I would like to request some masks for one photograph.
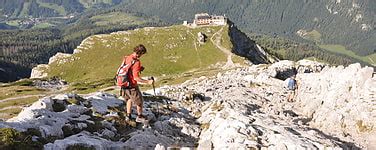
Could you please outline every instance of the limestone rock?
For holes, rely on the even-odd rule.
[[[45,78],[49,75],[45,72],[49,67],[49,66],[45,64],[41,64],[37,66],[32,69],[30,78],[32,79],[36,79]]]
[[[72,54],[60,53],[59,51],[58,53],[54,55],[54,56],[49,59],[49,63],[47,64],[51,64],[57,61],[59,61],[56,63],[60,64],[64,63],[68,60],[65,59],[68,58],[72,56]]]
[[[81,146],[82,147],[97,149],[99,150],[108,149],[120,150],[128,148],[126,143],[120,142],[113,142],[106,139],[101,138],[91,134],[91,133],[85,131],[78,134],[74,135],[71,136],[61,140],[56,140],[55,142],[44,145],[44,149],[47,150],[65,150],[69,148]]]
[[[302,60],[301,60],[297,62],[295,67],[296,67],[298,72],[301,73],[314,73],[321,72],[323,68],[324,68],[329,65],[327,64],[321,63],[314,61],[304,59]]]
[[[332,102],[328,104],[331,108],[316,117],[321,119],[334,116],[339,120],[324,121],[328,123],[320,126],[315,125],[316,120],[311,117],[316,115],[321,102],[315,101],[314,97],[320,95],[319,93],[333,92],[333,94],[325,94],[321,97],[329,97],[335,93],[338,95],[346,95],[348,91],[338,90],[338,88],[323,88],[317,85],[316,79],[319,78],[326,87],[330,87],[340,79],[334,75],[334,72],[337,74],[346,72],[343,67],[338,67],[331,71],[328,67],[311,72],[298,72],[298,78],[302,77],[301,83],[299,91],[305,89],[304,93],[310,93],[307,95],[301,95],[296,98],[297,102],[291,103],[286,102],[287,91],[284,87],[283,81],[270,74],[271,71],[280,72],[284,72],[297,67],[297,63],[290,61],[284,61],[270,66],[266,65],[252,65],[251,67],[232,70],[219,74],[214,78],[204,80],[200,81],[196,79],[184,82],[184,86],[168,87],[164,87],[159,90],[163,93],[169,93],[169,97],[176,97],[178,100],[179,94],[171,94],[171,91],[179,92],[183,93],[191,88],[197,93],[201,93],[211,100],[198,102],[192,106],[199,104],[201,109],[199,117],[197,121],[201,124],[201,131],[198,144],[200,148],[237,149],[249,149],[261,147],[272,149],[279,149],[283,148],[288,149],[323,149],[327,148],[332,149],[353,149],[366,147],[367,138],[363,137],[352,137],[346,136],[351,132],[347,132],[344,135],[336,134],[337,131],[346,131],[337,125],[346,114],[341,109],[335,108],[336,102]],[[364,86],[359,90],[353,91],[361,97],[363,96],[362,104],[358,104],[359,110],[374,110],[374,105],[370,105],[375,93],[372,75],[373,71],[370,67],[362,68],[359,65],[355,64],[349,66],[346,70],[351,70],[354,72],[346,75],[351,81],[351,85],[359,88],[358,84]],[[372,116],[371,113],[353,115],[357,117],[363,116],[362,121],[354,122],[355,126],[346,126],[348,129],[370,133],[372,122],[376,122],[374,118],[366,119],[366,117]],[[302,66],[320,66],[319,63],[304,62],[299,64]],[[353,108],[355,105],[350,105],[344,100],[342,108]],[[322,76],[328,72],[332,72],[333,75],[327,76]],[[324,130],[323,125],[327,128],[332,127],[337,129]],[[195,112],[188,105],[184,107],[193,112]],[[343,83],[339,82],[338,86],[346,88]],[[302,106],[299,99],[306,99]],[[317,94],[308,90],[318,90]],[[301,113],[301,110],[306,111],[306,113]],[[337,136],[330,136],[334,133]],[[336,114],[334,110],[339,110]],[[306,76],[311,78],[303,78]],[[356,97],[349,97],[353,99]]]
[[[264,64],[247,66],[227,70],[212,77],[202,77],[189,80],[179,85],[156,88],[157,97],[152,90],[144,92],[144,114],[151,118],[151,128],[141,129],[140,125],[129,126],[121,119],[124,114],[124,102],[115,95],[102,92],[93,93],[82,96],[74,94],[62,94],[54,95],[43,98],[26,108],[16,117],[4,122],[0,121],[0,128],[10,127],[20,131],[25,131],[31,128],[36,129],[41,133],[41,137],[32,137],[36,140],[53,136],[57,138],[44,146],[45,149],[63,149],[75,147],[84,147],[100,149],[149,149],[180,148],[219,149],[362,149],[372,149],[375,143],[376,109],[375,101],[376,97],[376,80],[373,67],[362,67],[358,63],[346,67],[342,66],[331,67],[315,62],[305,60],[297,62],[289,61],[281,61],[272,65]],[[293,103],[286,102],[288,92],[282,79],[297,71],[298,88]]]
[[[301,82],[297,94],[297,98],[296,109],[301,113],[312,119],[310,124],[324,131],[334,133],[337,135],[350,135],[361,143],[361,137],[373,131],[372,127],[376,126],[376,119],[375,112],[376,105],[374,101],[376,98],[376,78],[372,76],[374,71],[372,67],[366,67],[362,68],[359,64],[353,64],[346,67],[333,67],[327,68],[320,73],[304,74],[299,74],[298,78]]]
[[[199,125],[192,123],[192,118],[189,118],[188,111],[169,110],[166,108],[159,108],[171,114],[156,118],[154,107],[155,107],[155,102],[146,99],[144,114],[156,121],[154,128],[149,128],[141,130],[138,126],[135,127],[125,124],[119,115],[121,111],[113,113],[114,111],[124,108],[124,101],[117,98],[115,95],[101,92],[97,92],[81,97],[75,94],[60,94],[43,98],[36,102],[31,106],[24,109],[18,116],[8,120],[7,122],[0,122],[0,128],[12,128],[24,132],[31,128],[37,130],[41,133],[41,137],[34,137],[35,140],[53,137],[57,139],[45,145],[44,149],[64,149],[76,147],[77,148],[81,147],[100,149],[136,149],[141,148],[152,149],[158,144],[168,147],[176,146],[181,147],[192,147],[200,133]],[[163,122],[158,128],[158,122],[161,122],[156,119],[163,120]],[[161,106],[167,105],[167,101],[164,101]],[[70,101],[74,98],[77,102]]]
[[[146,149],[150,149],[155,148],[155,146],[159,144],[162,145],[171,145],[175,142],[173,140],[157,132],[150,130],[145,130],[143,131],[137,131],[130,134],[131,138],[126,141],[125,144],[129,146],[132,149],[142,149],[140,148]]]

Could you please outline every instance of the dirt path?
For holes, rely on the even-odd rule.
[[[373,60],[373,58],[372,60],[369,56],[368,59],[372,62],[371,66],[372,65],[376,66],[376,64]]]
[[[3,111],[8,109],[17,108],[22,108],[24,106],[7,106],[9,107],[0,108],[0,111]]]
[[[223,30],[225,26],[223,26],[220,30],[213,34],[213,35],[210,39],[213,44],[219,49],[227,55],[227,62],[225,66],[223,67],[226,68],[230,68],[234,67],[234,64],[232,60],[232,54],[233,56],[232,52],[221,45],[221,39],[222,37],[220,33],[222,33]]]
[[[1,103],[13,100],[19,99],[23,99],[33,97],[38,97],[36,96],[41,97],[48,95],[46,94],[37,94],[35,95],[26,95],[22,96],[12,97],[1,100],[0,99],[0,103]]]
[[[65,86],[64,86],[60,89],[58,90],[54,89],[47,92],[43,94],[41,94],[27,95],[12,97],[0,100],[0,103],[6,102],[8,101],[20,99],[24,99],[32,97],[44,97],[48,95],[57,94],[62,92],[68,89],[68,85],[67,85]]]

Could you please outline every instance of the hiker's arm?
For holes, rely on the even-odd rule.
[[[140,77],[141,65],[139,61],[137,61],[132,68],[134,69],[132,71],[134,79],[136,80],[138,84],[152,84],[153,82],[153,80],[147,80],[143,79]]]
[[[154,81],[152,80],[145,80],[141,78],[135,78],[135,80],[136,80],[138,84],[153,84]]]

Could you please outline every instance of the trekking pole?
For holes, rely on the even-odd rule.
[[[155,83],[154,77],[151,77],[151,78],[153,81],[152,85],[155,98],[156,98],[156,95],[154,81]],[[157,119],[159,116],[159,106],[157,101],[157,110],[156,115],[157,113]]]

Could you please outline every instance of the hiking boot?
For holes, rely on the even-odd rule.
[[[125,121],[131,121],[131,115],[130,114],[126,116],[125,117]]]
[[[143,115],[138,115],[136,119],[136,122],[138,122],[142,123],[146,121],[147,121],[147,117]]]

